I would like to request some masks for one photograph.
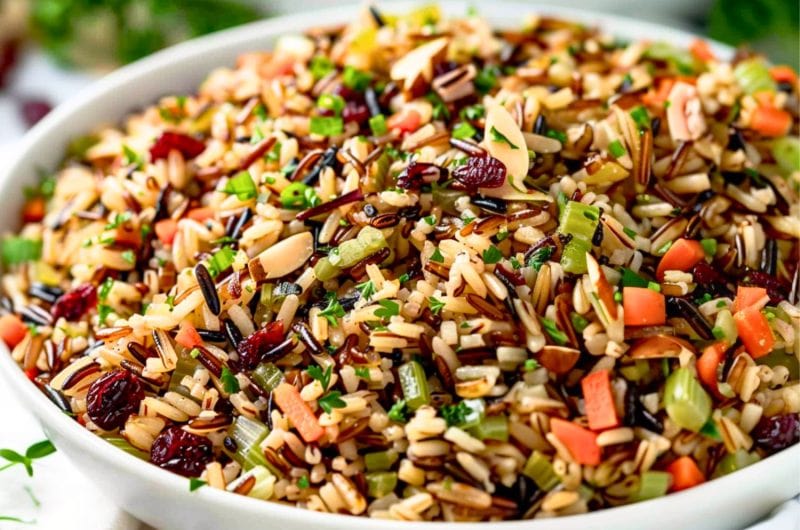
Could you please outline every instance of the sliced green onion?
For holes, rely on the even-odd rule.
[[[385,117],[382,113],[377,115],[373,116],[369,119],[369,125],[372,132],[375,136],[385,136],[388,132],[388,128]]]
[[[649,128],[651,123],[649,115],[645,107],[641,105],[631,110],[630,114],[634,121],[640,129],[644,130]]]
[[[230,247],[224,247],[214,253],[208,261],[208,270],[212,277],[216,277],[230,267],[233,263],[236,252]]]
[[[674,423],[680,427],[698,433],[710,417],[712,403],[709,395],[703,388],[689,368],[677,368],[667,379],[664,392],[664,405],[667,413]]]
[[[456,126],[455,126],[452,132],[452,137],[458,139],[468,139],[473,137],[477,132],[475,128],[470,124],[466,122],[461,122]]]
[[[411,410],[415,410],[421,406],[430,403],[430,394],[426,375],[423,367],[417,361],[411,361],[399,367],[398,373],[406,404]]]
[[[330,117],[322,116],[313,116],[310,120],[310,132],[322,136],[334,136],[342,134],[344,126],[342,118],[337,116]]]
[[[386,471],[390,469],[398,459],[398,454],[394,451],[387,451],[368,453],[364,455],[364,460],[367,471]]]
[[[476,438],[482,440],[495,440],[504,442],[508,441],[508,418],[503,414],[492,416],[486,416],[474,427],[469,430]]]
[[[309,69],[315,80],[318,80],[326,75],[335,69],[335,64],[327,57],[322,55],[318,55],[311,58],[309,65]]]
[[[388,472],[383,471],[379,472],[374,472],[366,473],[365,476],[367,483],[368,495],[373,498],[380,498],[392,493],[397,485],[398,479],[398,474],[395,472]]]
[[[345,102],[342,97],[334,94],[327,93],[320,95],[317,101],[317,107],[325,109],[332,110],[337,116],[340,115],[345,106]]]
[[[241,171],[227,181],[223,190],[226,193],[232,195],[236,195],[238,199],[243,201],[257,197],[258,193],[256,186],[249,172],[247,171]]]
[[[776,89],[776,85],[765,62],[760,58],[751,58],[738,63],[733,72],[735,78],[742,89],[747,94],[753,94],[757,92],[764,91],[774,92]]]
[[[660,471],[647,471],[641,474],[640,479],[639,490],[635,495],[633,500],[638,501],[648,500],[666,495],[668,489],[671,481],[671,473]]]
[[[283,207],[289,209],[305,209],[317,205],[320,201],[313,188],[301,182],[293,182],[280,192],[280,202]]]
[[[351,66],[346,66],[343,75],[343,83],[349,88],[359,91],[364,91],[369,86],[372,76],[368,73],[357,70]]]
[[[523,474],[534,481],[541,490],[546,491],[550,491],[560,483],[560,480],[548,458],[537,450],[534,450],[528,459],[522,471]]]
[[[267,392],[271,392],[280,384],[283,379],[283,372],[272,363],[266,362],[258,365],[250,376],[254,383]]]
[[[712,238],[702,239],[700,242],[703,249],[706,255],[710,257],[714,257],[717,251],[717,240]]]
[[[750,465],[760,461],[761,457],[756,453],[749,453],[743,449],[739,449],[734,454],[728,454],[721,459],[716,466],[712,475],[712,478],[717,478],[739,470]]]
[[[150,455],[146,452],[134,447],[124,438],[120,436],[104,436],[103,439],[117,448],[135,457],[148,462],[150,459]]]
[[[28,238],[11,236],[4,239],[2,243],[2,261],[6,266],[19,264],[38,260],[41,256],[42,242],[38,240],[26,239]]]
[[[694,73],[695,60],[691,53],[684,48],[679,48],[669,43],[663,42],[656,42],[651,44],[644,54],[644,58],[659,60],[669,62],[677,69],[679,73],[689,75]]]
[[[615,158],[619,158],[627,154],[626,148],[622,145],[621,141],[617,139],[610,143],[608,147],[609,153]]]

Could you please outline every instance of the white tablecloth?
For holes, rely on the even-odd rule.
[[[12,516],[36,521],[35,525],[26,526],[0,521],[0,529],[32,528],[68,530],[143,530],[144,526],[128,514],[117,508],[59,452],[34,463],[35,475],[29,479],[21,466],[3,471],[0,477],[0,516]],[[61,102],[92,79],[88,76],[59,70],[41,55],[27,53],[10,93],[44,97],[54,103]],[[41,429],[30,414],[22,409],[8,389],[0,384],[0,426],[0,447],[13,449],[21,453],[30,445],[44,438]],[[8,94],[0,94],[0,160],[0,167],[10,154],[12,145],[25,131],[18,118],[18,112],[14,102]],[[800,502],[795,500],[778,507],[772,517],[748,530],[800,530]],[[31,491],[37,501],[32,499],[27,489]]]

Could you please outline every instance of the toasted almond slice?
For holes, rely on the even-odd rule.
[[[392,79],[396,81],[404,80],[404,90],[410,90],[420,78],[426,82],[430,82],[433,76],[433,67],[435,62],[443,58],[449,42],[447,38],[441,37],[415,48],[393,64],[390,74]]]
[[[283,277],[303,266],[313,253],[313,235],[309,232],[302,232],[277,243],[263,251],[249,261],[248,266],[251,277],[258,282],[269,279]]]

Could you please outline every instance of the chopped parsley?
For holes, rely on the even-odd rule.
[[[505,143],[513,150],[519,149],[519,147],[513,143],[504,135],[497,130],[496,127],[492,126],[490,132],[493,141],[500,143]]]
[[[189,488],[190,492],[194,492],[202,487],[207,485],[207,482],[202,480],[198,478],[192,477],[189,481]]]
[[[540,320],[543,328],[554,342],[559,345],[564,345],[568,341],[566,334],[562,331],[558,329],[556,322],[547,318],[541,318]]]
[[[240,386],[238,380],[234,374],[230,370],[227,366],[223,366],[220,378],[224,389],[226,393],[231,394],[236,393],[240,391]]]
[[[444,258],[441,252],[438,247],[437,247],[431,255],[429,259],[434,262],[440,263],[444,263]]]
[[[550,258],[553,252],[553,247],[549,246],[544,246],[537,249],[530,257],[527,262],[527,266],[534,268],[538,272],[541,268],[543,264],[547,262]]]
[[[334,408],[343,408],[347,406],[346,402],[341,399],[341,392],[337,391],[331,391],[317,400],[320,406],[326,413],[331,414]]]
[[[358,91],[364,91],[370,84],[372,76],[368,73],[360,71],[348,65],[343,72],[343,81],[344,85],[351,89]]]
[[[25,469],[28,476],[33,476],[33,461],[39,459],[43,458],[57,451],[51,441],[47,439],[33,444],[27,448],[24,455],[17,452],[11,449],[5,448],[0,449],[0,457],[7,461],[8,463],[0,467],[0,471],[4,470],[18,464],[22,465]]]
[[[387,299],[383,299],[378,301],[378,305],[382,306],[374,311],[374,315],[380,318],[385,318],[387,319],[393,316],[399,315],[399,307],[400,307],[398,303]]]
[[[359,378],[364,379],[368,381],[370,380],[370,372],[369,368],[365,367],[357,367],[354,369],[355,373]]]
[[[388,412],[388,418],[394,422],[403,423],[407,422],[407,411],[406,402],[403,398],[394,403]]]
[[[616,158],[620,158],[627,154],[626,148],[622,145],[621,141],[617,139],[610,143],[608,147],[609,153]]]
[[[477,132],[475,128],[467,122],[461,122],[455,126],[452,132],[452,137],[458,139],[468,139],[473,137]]]
[[[132,218],[131,212],[127,211],[123,213],[115,213],[114,217],[110,223],[105,226],[105,230],[111,230],[117,228]]]
[[[328,295],[328,304],[325,309],[320,312],[319,315],[325,318],[331,326],[337,326],[337,319],[345,316],[345,310],[335,296],[335,292]]]
[[[484,263],[489,264],[495,264],[499,262],[503,257],[502,252],[498,248],[492,245],[483,251],[482,256]]]
[[[305,370],[307,374],[315,380],[319,381],[323,389],[326,390],[330,384],[333,366],[329,364],[323,372],[321,367],[317,365],[312,365]]]
[[[356,285],[356,289],[360,292],[361,297],[366,300],[369,300],[375,292],[375,287],[374,283],[370,280]]]
[[[236,195],[239,200],[243,201],[257,197],[258,193],[256,186],[249,172],[247,171],[241,171],[227,181],[222,191],[230,195]]]
[[[462,401],[455,405],[443,405],[440,411],[448,426],[455,426],[464,424],[468,415],[473,411],[464,401]]]
[[[310,483],[307,475],[303,475],[298,479],[297,484],[298,488],[302,489],[306,489],[310,487]]]
[[[445,306],[445,302],[442,301],[432,296],[428,298],[429,307],[432,313],[435,315],[439,314]]]

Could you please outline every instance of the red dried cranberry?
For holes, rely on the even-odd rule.
[[[52,106],[47,101],[36,99],[29,99],[21,102],[20,110],[24,121],[28,127],[32,127],[43,118],[52,110]]]
[[[776,277],[760,271],[749,271],[743,283],[749,285],[765,288],[770,298],[771,303],[777,305],[783,300],[787,299],[790,288],[784,281]]]
[[[334,86],[332,90],[333,94],[341,97],[346,101],[350,101],[359,99],[360,95],[358,92],[350,88],[343,84],[339,84]]]
[[[92,383],[89,389],[87,397],[87,412],[90,419],[102,429],[109,431],[122,427],[131,414],[138,411],[140,403],[144,398],[143,387],[135,375],[125,370],[117,369],[104,375]]]
[[[504,184],[507,170],[504,164],[499,160],[489,155],[483,156],[473,156],[468,158],[466,163],[460,166],[453,171],[453,177],[464,185],[469,190],[475,191],[479,188],[496,188],[500,187]]]
[[[800,442],[800,414],[796,413],[788,414],[762,418],[751,433],[756,444],[771,454],[779,451],[799,442]]]
[[[405,189],[419,189],[422,185],[437,182],[441,179],[447,177],[447,169],[435,165],[430,163],[424,163],[412,161],[398,176],[397,181],[398,186]]]
[[[187,477],[195,477],[200,475],[205,468],[206,464],[213,459],[212,444],[207,438],[187,432],[176,426],[171,426],[162,432],[155,440],[152,446],[150,459],[155,465]]]
[[[246,369],[253,369],[261,360],[266,353],[273,347],[283,340],[284,335],[283,322],[277,321],[268,324],[265,328],[258,330],[240,342],[237,349],[239,354],[241,366]]]
[[[732,295],[731,291],[727,287],[725,278],[712,265],[702,260],[694,266],[692,271],[695,282],[707,292],[711,294],[723,296]]]
[[[10,73],[14,67],[17,61],[19,46],[17,40],[11,40],[1,43],[0,44],[0,89],[4,88]]]
[[[52,307],[51,312],[54,321],[62,317],[69,321],[75,321],[80,319],[87,311],[96,306],[97,302],[97,295],[95,286],[89,283],[85,283],[67,292],[57,299]]]
[[[156,141],[150,149],[151,160],[154,161],[166,158],[171,150],[177,150],[183,155],[184,159],[193,159],[205,150],[205,143],[183,134],[170,132],[164,132]]]
[[[370,116],[369,108],[364,104],[353,102],[348,102],[345,106],[342,112],[342,117],[344,122],[347,123],[351,122],[362,123],[366,121]]]

